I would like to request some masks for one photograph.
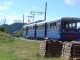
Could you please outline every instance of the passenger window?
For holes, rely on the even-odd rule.
[[[34,25],[33,28],[34,30]]]
[[[53,29],[56,29],[56,22],[54,22],[53,25]]]
[[[30,30],[30,27],[27,28]]]
[[[73,28],[77,28],[75,27],[76,25],[76,23],[73,23]]]
[[[53,25],[54,24],[50,23],[50,29],[53,29]]]
[[[44,29],[44,25],[39,25],[37,29],[38,30],[43,30]]]
[[[56,22],[52,23],[48,23],[47,26],[48,29],[56,29]]]
[[[37,31],[38,30],[38,26],[36,26]]]
[[[75,23],[71,21],[65,21],[65,23],[64,21],[62,25],[64,29],[65,28],[68,29],[75,28],[76,28],[76,23]]]
[[[35,27],[31,26],[30,25],[29,30],[34,30],[34,28]]]
[[[60,26],[60,22],[57,22],[56,24],[56,28],[58,28],[59,29],[61,25]]]
[[[80,22],[78,23],[77,24],[77,29],[80,29]]]
[[[44,29],[44,24],[43,27]]]
[[[26,31],[26,28],[23,28],[24,31]]]
[[[50,29],[50,23],[47,23],[47,29]]]

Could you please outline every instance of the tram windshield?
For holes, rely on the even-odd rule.
[[[80,29],[80,21],[76,22],[77,21],[63,21],[62,24],[62,28],[69,29]]]
[[[77,29],[80,29],[80,22],[78,22],[77,25]]]

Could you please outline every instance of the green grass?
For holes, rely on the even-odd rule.
[[[14,39],[14,38],[11,38],[11,36],[8,36],[5,34],[6,36],[0,36],[0,60],[60,60],[60,58],[46,58],[46,57],[42,57],[40,56],[39,51],[40,50],[40,43],[39,42],[35,42],[35,41],[24,41],[24,40]],[[7,37],[6,37],[7,36]]]

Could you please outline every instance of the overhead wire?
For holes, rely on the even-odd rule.
[[[65,3],[61,3],[48,9],[46,10],[48,11],[59,6],[64,4]]]
[[[48,11],[59,6],[63,5],[65,3],[61,3],[48,9],[46,10]],[[44,4],[37,9],[35,11],[39,10],[41,7],[45,6],[45,4]],[[30,20],[32,19],[31,17]]]
[[[64,4],[63,2],[59,4],[52,7],[46,10],[48,11],[55,8]],[[40,9],[42,7],[46,5],[44,3],[42,6],[35,10],[36,11]]]
[[[41,6],[37,9],[35,11],[39,10],[39,9],[45,5],[44,3],[42,6]]]

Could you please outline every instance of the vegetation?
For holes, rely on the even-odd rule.
[[[19,30],[17,33],[11,34],[15,37],[21,37],[22,35],[22,30]]]
[[[40,42],[32,41],[26,41],[15,38],[12,37],[8,34],[1,32],[0,33],[0,60],[60,60],[60,58],[51,58],[41,57],[39,53],[40,46]]]
[[[4,26],[0,26],[0,30],[1,32],[5,32],[8,33],[8,31]]]
[[[23,23],[14,23],[10,25],[4,24],[6,25],[2,25],[7,29],[8,29],[9,33],[12,34],[12,33],[21,29],[23,25]]]

